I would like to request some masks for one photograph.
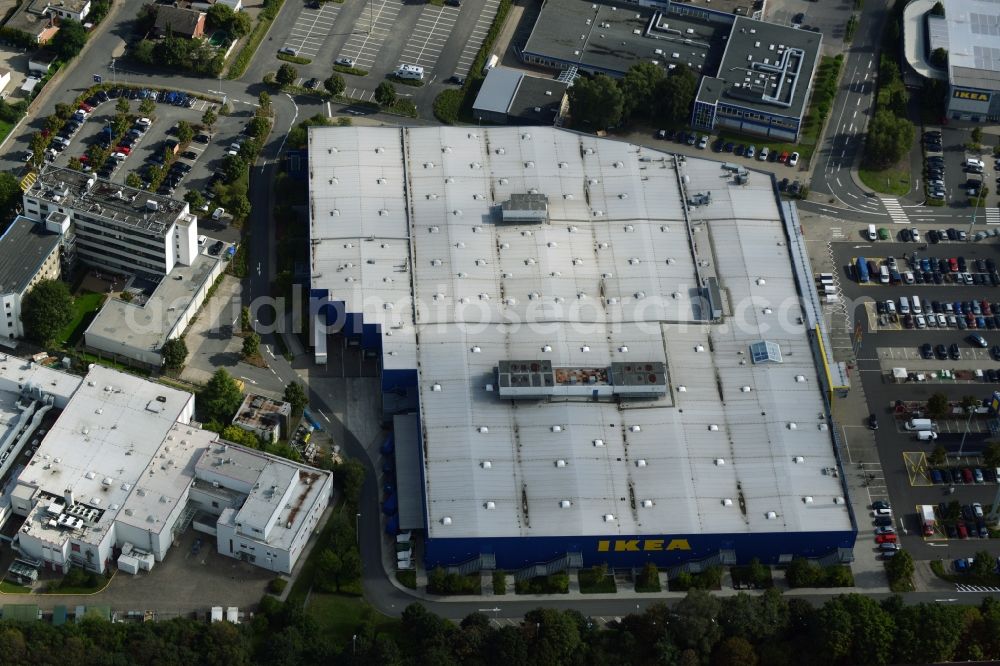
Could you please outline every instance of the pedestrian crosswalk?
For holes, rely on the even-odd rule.
[[[984,209],[986,219],[986,223],[990,225],[1000,225],[1000,207],[988,207]]]
[[[960,584],[956,584],[956,592],[977,592],[981,593],[985,592],[992,593],[1000,592],[1000,588]]]
[[[897,198],[893,198],[881,197],[881,200],[887,212],[894,223],[903,224],[907,224],[911,223]]]

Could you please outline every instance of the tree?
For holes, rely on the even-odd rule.
[[[135,188],[137,189],[142,187],[142,179],[134,172],[130,172],[126,177],[125,184],[129,187]]]
[[[203,415],[202,421],[216,421],[220,423],[228,423],[242,402],[243,398],[242,392],[232,377],[224,368],[220,368],[214,374],[204,389],[199,395],[201,411]]]
[[[685,123],[689,121],[693,102],[697,91],[698,78],[686,65],[680,64],[668,76],[659,82],[656,98],[660,102],[659,113],[668,121],[678,123]]]
[[[334,73],[324,81],[324,87],[330,94],[336,96],[342,94],[346,87],[346,83],[344,77],[337,73]]]
[[[928,462],[932,465],[941,465],[945,463],[947,455],[947,451],[943,445],[938,444],[928,458]]]
[[[362,486],[364,482],[365,474],[364,466],[360,462],[353,458],[349,458],[334,466],[333,471],[334,478],[340,486],[345,497],[350,504],[356,507],[359,501]]]
[[[9,171],[0,172],[0,218],[5,222],[12,219],[20,208],[22,203],[22,192],[17,178]]]
[[[569,105],[575,124],[588,124],[598,129],[602,129],[619,124],[624,108],[624,100],[621,90],[615,80],[603,74],[599,74],[591,78],[580,77],[569,90]]]
[[[259,437],[255,434],[236,425],[228,425],[221,430],[220,437],[225,440],[252,448],[257,449],[261,448],[261,442]]]
[[[978,551],[975,555],[971,566],[970,573],[976,576],[987,576],[992,573],[995,566],[995,560],[988,551]]]
[[[947,395],[939,392],[931,395],[927,402],[927,410],[929,415],[933,418],[940,419],[947,415],[949,408],[949,401]]]
[[[59,24],[59,30],[52,39],[51,46],[60,59],[67,61],[73,58],[81,51],[87,40],[87,31],[80,22],[72,19],[62,18]]]
[[[258,97],[258,106],[261,114],[270,115],[271,107],[271,97],[267,91],[261,91]],[[294,81],[293,77],[292,81]]]
[[[247,35],[251,31],[253,23],[251,17],[245,11],[235,12],[232,20],[229,25],[229,32],[234,36],[238,38]]]
[[[242,306],[240,313],[240,327],[242,331],[251,331],[253,322],[251,315],[251,309],[247,306]]]
[[[248,133],[253,137],[258,138],[263,137],[270,131],[270,122],[266,117],[258,116],[254,116],[248,124]]]
[[[190,189],[185,195],[184,200],[188,203],[193,211],[200,210],[203,205],[207,202],[199,190]]]
[[[756,666],[758,658],[754,648],[749,641],[741,637],[733,636],[722,641],[717,647],[714,653],[712,663],[718,666]]]
[[[155,109],[155,101],[151,98],[148,97],[143,99],[140,103],[139,107],[139,111],[145,116],[152,114]]]
[[[179,337],[168,340],[163,346],[161,350],[161,354],[165,367],[169,369],[176,370],[180,369],[185,363],[188,352],[186,344],[183,338]]]
[[[194,130],[189,122],[182,120],[178,122],[177,131],[178,142],[183,145],[191,142],[194,136]]]
[[[640,62],[630,68],[619,84],[622,92],[624,105],[623,115],[626,119],[634,116],[649,118],[653,117],[659,104],[657,97],[658,88],[665,77],[664,71],[661,67],[650,62]]]
[[[759,558],[754,557],[748,565],[747,571],[749,582],[755,587],[762,587],[768,584],[771,579],[770,569],[761,563]]]
[[[297,381],[292,381],[286,385],[283,396],[284,400],[292,405],[293,413],[301,413],[308,404],[308,397],[301,383]]]
[[[58,333],[71,322],[74,314],[73,299],[65,283],[52,279],[39,281],[22,300],[21,309],[21,317],[27,337],[46,347],[54,343]]]
[[[394,85],[388,81],[384,81],[376,88],[375,95],[375,101],[382,106],[392,106],[397,100],[397,92]]]
[[[984,452],[984,459],[987,465],[991,467],[1000,467],[1000,442],[993,441],[988,444]]]
[[[226,183],[230,183],[239,179],[248,169],[247,161],[238,155],[228,155],[223,159],[222,170],[223,176]]]
[[[886,571],[890,582],[899,581],[908,584],[914,573],[914,564],[912,556],[908,550],[901,550],[893,557],[886,562]]]
[[[236,220],[245,220],[249,215],[251,211],[251,204],[247,196],[243,194],[241,194],[230,201],[230,212]]]
[[[279,68],[276,75],[275,80],[282,87],[290,85],[298,78],[297,69],[292,65],[284,62]]]
[[[244,358],[250,358],[258,356],[259,354],[260,337],[254,331],[244,337],[242,348],[242,353]]]
[[[118,97],[116,104],[116,111],[121,114],[125,114],[129,113],[130,109],[129,98],[125,96]]]
[[[342,570],[342,561],[340,555],[329,548],[325,548],[319,555],[317,559],[315,580],[318,587],[324,591],[329,592],[335,592],[339,590],[339,585],[338,580]]]
[[[948,50],[941,47],[938,47],[933,50],[930,56],[930,61],[932,65],[942,69],[946,68],[948,63]]]
[[[701,654],[709,654],[722,637],[722,630],[716,619],[719,613],[720,601],[707,592],[700,590],[692,590],[675,606],[676,620],[671,622],[671,626],[676,626],[676,636],[680,646],[694,649]]]
[[[971,134],[971,140],[977,144],[981,144],[983,140],[983,136],[982,127],[977,126],[972,129]]]
[[[871,165],[878,167],[884,167],[896,164],[909,149],[913,142],[915,134],[914,126],[908,119],[895,115],[891,110],[884,108],[877,110],[868,131],[867,158]]]
[[[210,131],[214,125],[217,121],[218,117],[214,107],[211,107],[206,110],[202,116],[201,120],[202,124],[206,126]]]
[[[206,18],[209,25],[214,28],[221,29],[228,29],[233,19],[235,13],[231,7],[217,3],[210,6],[206,12]]]

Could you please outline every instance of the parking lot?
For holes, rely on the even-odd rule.
[[[921,173],[916,180],[929,200],[936,199],[948,205],[961,205],[970,201],[970,193],[977,186],[985,186],[991,192],[984,207],[977,212],[977,218],[989,225],[1000,225],[1000,208],[988,204],[996,202],[996,194],[1000,188],[1000,161],[988,155],[968,152],[966,145],[970,139],[968,130],[934,126],[926,128],[921,139],[922,160]],[[969,159],[978,160],[982,163],[982,172],[968,164]]]
[[[315,58],[332,30],[342,5],[335,2],[327,2],[321,4],[318,9],[306,7],[301,10],[282,47],[293,50],[296,56],[311,59]]]
[[[891,525],[899,534],[899,541],[919,559],[938,557],[967,557],[984,547],[974,520],[975,535],[966,524],[964,538],[955,519],[941,520],[942,532],[935,532],[935,539],[949,539],[947,554],[925,540],[919,506],[958,502],[960,506],[991,505],[996,491],[995,476],[983,475],[984,482],[976,483],[974,469],[986,469],[979,455],[990,432],[991,419],[983,416],[967,417],[962,412],[936,421],[936,439],[921,440],[903,424],[912,416],[905,412],[897,413],[896,403],[924,405],[933,394],[944,394],[953,408],[966,396],[987,401],[999,385],[986,379],[985,371],[1000,369],[1000,361],[994,359],[991,348],[1000,343],[1000,330],[986,327],[962,330],[955,326],[915,328],[878,326],[879,304],[892,299],[899,311],[900,298],[919,298],[925,313],[933,313],[933,302],[943,311],[944,304],[965,304],[1000,301],[1000,288],[987,284],[967,284],[963,281],[915,284],[859,285],[852,264],[858,256],[873,257],[878,264],[893,256],[900,268],[912,269],[906,258],[914,256],[938,261],[962,257],[972,271],[976,261],[997,258],[999,240],[992,237],[978,242],[943,241],[923,248],[928,229],[920,227],[921,243],[888,241],[860,242],[858,236],[830,244],[830,258],[837,271],[836,283],[841,298],[862,329],[853,376],[860,382],[868,407],[881,426],[874,432],[880,463],[874,472],[880,489],[871,498],[891,500],[893,509]],[[950,452],[944,465],[932,465],[927,462],[938,445]],[[971,334],[982,336],[988,345],[981,347],[967,339]],[[867,416],[863,423],[846,422],[845,428],[868,427]],[[931,359],[926,358],[922,345],[930,345]],[[892,369],[905,368],[903,376],[893,376]],[[959,468],[959,478],[952,477],[952,467]],[[962,470],[967,468],[973,476],[970,482]],[[970,378],[955,381],[949,375]],[[946,482],[942,470],[949,470]],[[949,524],[955,537],[949,537]]]
[[[433,5],[425,5],[400,56],[401,63],[420,66],[424,68],[426,78],[431,76],[438,59],[446,43],[457,20],[459,9],[447,6],[437,7]]]
[[[336,59],[347,58],[353,60],[356,68],[368,71],[372,70],[387,38],[392,34],[394,25],[403,6],[398,0],[371,0],[369,8],[360,15],[355,25],[354,30],[338,54]]]
[[[186,121],[196,129],[196,139],[177,151],[176,167],[169,177],[177,183],[172,190],[159,192],[180,200],[191,188],[207,194],[209,180],[219,168],[229,146],[238,136],[250,118],[251,110],[240,111],[233,115],[218,117],[211,134],[197,129],[209,102],[199,100],[191,105],[167,102],[167,97],[161,95],[164,101],[156,103],[147,126],[140,122],[141,91],[123,88],[117,92],[113,90],[106,100],[94,105],[86,118],[80,117],[78,129],[71,131],[76,125],[67,125],[62,134],[66,141],[65,147],[54,154],[53,164],[66,168],[74,158],[82,160],[84,169],[91,169],[85,154],[91,146],[102,142],[117,113],[116,105],[121,94],[129,98],[129,112],[135,119],[119,142],[109,148],[118,157],[107,160],[105,169],[96,175],[124,185],[130,174],[135,173],[142,178],[149,166],[163,161],[164,147],[176,141],[175,129],[179,121]],[[215,237],[230,241],[236,239],[226,235],[224,221],[207,218],[201,224]]]
[[[486,0],[479,16],[456,64],[453,75],[464,79],[468,74],[472,64],[485,39],[491,25],[496,16],[499,6],[499,0]]]

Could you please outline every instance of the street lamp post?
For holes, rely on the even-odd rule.
[[[360,545],[360,533],[359,526],[361,515],[360,513],[356,513],[356,540],[358,545]]]
[[[960,448],[958,453],[958,457],[961,458],[964,450],[964,446],[971,422],[971,419],[975,412],[974,408],[970,408],[968,417],[962,439],[960,444]]]

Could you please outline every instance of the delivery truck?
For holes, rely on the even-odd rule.
[[[936,520],[933,505],[921,505],[920,508],[922,523],[922,527],[924,536],[933,536],[935,532]]]

